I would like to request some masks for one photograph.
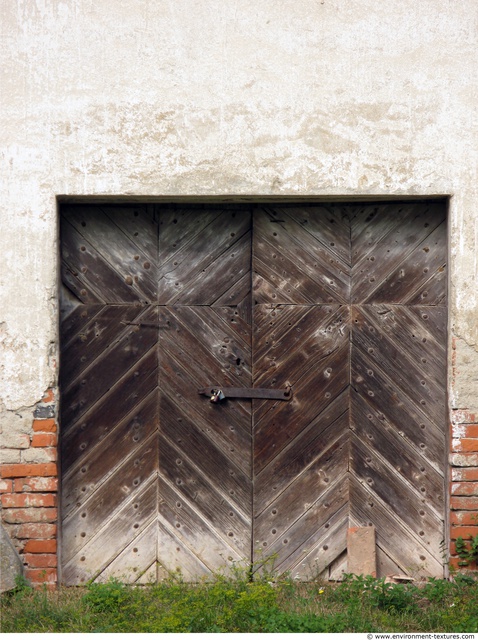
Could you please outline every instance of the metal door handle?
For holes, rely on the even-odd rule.
[[[198,390],[198,393],[210,397],[211,402],[217,403],[224,399],[229,398],[264,399],[268,399],[288,401],[292,398],[292,388],[290,387],[283,389],[250,388],[234,387],[220,387],[217,385],[212,385]]]

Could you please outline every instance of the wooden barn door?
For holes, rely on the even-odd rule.
[[[301,207],[266,207],[256,214],[253,251],[254,294],[253,383],[262,386],[291,384],[294,394],[291,403],[273,405],[254,400],[254,540],[257,561],[265,553],[274,557],[276,570],[304,580],[320,575],[336,579],[347,567],[346,541],[348,526],[376,526],[378,573],[443,576],[445,432],[446,418],[446,226],[444,205],[424,203],[376,205],[337,205]]]
[[[381,572],[442,573],[440,545],[442,535],[445,402],[445,226],[443,208],[426,204],[386,205],[174,207],[152,206],[64,207],[62,218],[62,357],[61,362],[62,580],[68,584],[114,576],[145,583],[179,569],[186,579],[196,579],[233,562],[258,567],[271,556],[276,570],[305,580],[320,574],[335,578],[345,566],[348,526],[375,524]],[[294,396],[290,402],[238,399],[212,404],[197,391],[210,383],[228,387],[281,389],[291,384]]]
[[[61,332],[62,352],[61,365],[62,579],[67,585],[114,576],[131,581],[148,582],[179,570],[185,579],[197,579],[234,562],[250,562],[252,499],[251,464],[251,401],[241,399],[217,408],[197,392],[212,381],[225,386],[251,387],[250,275],[251,269],[251,211],[239,208],[199,210],[161,208],[159,217],[154,207],[64,207],[61,224],[63,294]]]

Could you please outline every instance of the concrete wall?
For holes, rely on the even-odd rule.
[[[2,161],[0,176],[1,210],[0,263],[0,424],[3,430],[3,492],[10,497],[17,479],[24,488],[23,477],[54,478],[55,437],[38,440],[38,420],[55,420],[40,411],[57,383],[57,196],[176,197],[180,196],[375,197],[450,195],[450,339],[449,392],[454,495],[469,498],[455,503],[454,535],[478,531],[471,515],[478,506],[478,288],[478,189],[477,170],[478,148],[478,2],[466,0],[178,0],[4,0],[1,9],[0,65]],[[54,513],[42,514],[31,509],[51,509],[55,506],[27,506],[31,513],[14,514],[7,498],[3,520],[20,550],[25,551],[20,529],[26,517],[54,527]],[[42,476],[24,465],[47,465]]]

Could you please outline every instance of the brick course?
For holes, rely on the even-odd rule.
[[[2,520],[14,543],[25,565],[25,576],[34,586],[42,584],[51,589],[56,587],[58,579],[57,572],[57,523],[58,519],[57,500],[58,485],[57,452],[57,424],[55,418],[55,390],[49,389],[35,410],[30,434],[22,432],[9,434],[8,438],[2,438],[2,464],[0,476],[0,497],[2,508]]]
[[[478,414],[462,409],[451,411],[451,424],[450,428],[451,440],[451,449],[450,460],[451,470],[450,477],[451,481],[450,486],[450,567],[463,571],[462,559],[457,556],[455,542],[460,537],[468,544],[471,537],[478,536]],[[468,565],[467,569],[476,569],[476,563]]]

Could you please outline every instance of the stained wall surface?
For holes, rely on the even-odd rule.
[[[448,386],[451,433],[450,441],[452,536],[478,532],[471,515],[478,507],[478,263],[477,250],[478,226],[478,85],[478,5],[475,0],[281,0],[219,0],[7,0],[0,9],[1,172],[0,299],[0,425],[2,429],[2,484],[5,525],[22,553],[49,555],[54,545],[30,543],[55,539],[56,410],[55,399],[58,371],[58,291],[57,203],[60,197],[125,197],[156,200],[183,197],[352,199],[449,196],[450,301]],[[55,581],[54,560],[47,559],[52,577]]]

